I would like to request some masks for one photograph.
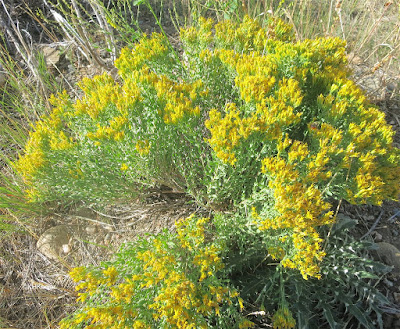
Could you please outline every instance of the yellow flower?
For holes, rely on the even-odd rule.
[[[135,148],[140,155],[144,156],[149,154],[151,148],[150,144],[148,140],[143,141],[139,140],[136,144]]]
[[[287,306],[281,306],[275,313],[272,319],[273,323],[273,328],[276,329],[290,329],[295,328],[296,322]]]

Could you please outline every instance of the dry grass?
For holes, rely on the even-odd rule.
[[[102,209],[88,208],[70,208],[67,212],[55,214],[51,216],[36,217],[38,224],[35,231],[28,232],[16,232],[7,235],[3,234],[0,238],[0,293],[2,297],[0,303],[0,329],[6,326],[23,329],[56,328],[58,322],[76,307],[74,303],[76,296],[74,285],[67,274],[72,267],[96,265],[110,257],[119,247],[122,243],[130,241],[148,233],[158,233],[165,228],[172,229],[175,221],[188,216],[198,210],[192,205],[187,205],[187,199],[178,195],[162,196],[154,196],[148,204],[130,203],[123,203],[107,206]],[[73,226],[90,224],[92,228],[109,227],[108,234],[96,243],[81,239],[77,236],[70,240],[71,250],[68,254],[58,256],[58,261],[50,259],[39,252],[36,244],[38,239],[37,234],[48,228],[61,224],[67,224]],[[98,232],[96,239],[101,237]]]
[[[61,266],[50,261],[40,254],[36,252],[36,239],[25,233],[15,233],[0,240],[0,292],[2,297],[0,300],[0,319],[4,319],[2,325],[17,328],[52,328],[70,308],[67,305],[73,303],[74,297],[73,287],[68,278],[66,270]]]

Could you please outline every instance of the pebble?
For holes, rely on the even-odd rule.
[[[375,242],[380,242],[384,239],[383,238],[382,234],[379,233],[375,231],[374,233],[373,231],[373,237]]]
[[[64,254],[68,254],[71,250],[70,246],[68,245],[70,244],[64,244],[63,246],[62,244],[62,249]]]
[[[52,67],[57,65],[60,59],[60,52],[57,48],[57,47],[51,44],[47,45],[43,45],[41,48],[47,67]]]
[[[85,228],[85,229],[88,234],[93,234],[97,232],[97,230],[96,226],[92,225],[88,226]]]
[[[390,266],[393,266],[392,274],[396,274],[399,275],[400,273],[400,251],[393,245],[389,243],[385,242],[381,242],[377,243],[378,248],[376,251],[378,258],[386,264]]]
[[[395,284],[391,281],[385,278],[383,281],[385,284],[386,285],[389,287],[393,287],[394,285]]]
[[[105,244],[110,244],[112,240],[112,235],[111,233],[107,233],[105,236],[104,241]]]

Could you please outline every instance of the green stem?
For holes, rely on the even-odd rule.
[[[280,263],[279,265],[280,283],[280,293],[281,305],[279,306],[284,307],[282,306],[286,305],[285,293],[284,286],[283,271],[283,267]]]
[[[169,45],[174,55],[175,59],[179,62],[180,62],[180,59],[174,48],[171,43],[162,26],[160,20],[159,20],[157,15],[154,11],[152,7],[148,1],[147,0],[145,4],[155,19],[156,21],[156,23],[159,27],[161,31],[161,32],[168,42]]]

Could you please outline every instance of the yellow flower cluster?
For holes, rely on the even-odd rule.
[[[115,65],[119,70],[119,74],[125,79],[130,76],[134,72],[139,70],[149,61],[156,61],[161,59],[165,59],[169,55],[171,50],[169,49],[168,40],[160,33],[153,33],[151,38],[147,38],[146,35],[142,38],[138,44],[132,50],[125,48],[121,50],[120,57],[115,61]]]
[[[135,147],[138,153],[143,156],[146,155],[148,155],[150,151],[150,144],[148,140],[143,141],[140,140],[136,143]]]
[[[59,97],[51,96],[50,101],[55,107],[51,114],[47,117],[43,117],[41,121],[38,121],[33,131],[29,133],[29,138],[26,144],[24,153],[15,164],[15,168],[20,172],[27,185],[32,187],[26,192],[28,192],[30,200],[35,200],[39,193],[37,187],[33,184],[34,177],[48,162],[48,151],[67,151],[76,145],[72,136],[69,136],[69,132],[62,131],[64,115],[64,112],[72,105],[65,90],[57,96]]]
[[[193,229],[186,229],[187,226],[190,225],[195,218],[194,214],[184,219],[182,219],[177,222],[176,223],[177,232],[177,236],[183,248],[187,249],[190,251],[194,250],[204,243],[205,236],[206,232],[205,229],[205,225],[211,220],[208,218],[202,218],[197,220]]]
[[[73,269],[70,274],[74,281],[80,283],[76,286],[76,290],[86,290],[78,293],[78,301],[83,303],[97,294],[102,293],[107,293],[107,303],[102,303],[96,306],[85,306],[73,319],[65,320],[61,323],[61,328],[71,328],[67,326],[89,323],[85,328],[151,328],[159,321],[166,324],[170,328],[209,328],[206,318],[213,316],[220,316],[221,306],[225,304],[231,305],[235,298],[243,308],[243,302],[237,291],[221,284],[216,275],[223,267],[222,261],[218,254],[219,248],[205,239],[205,235],[210,224],[210,218],[196,219],[193,215],[176,223],[177,231],[175,245],[161,237],[154,237],[146,250],[138,251],[135,257],[140,263],[142,268],[141,272],[125,278],[121,283],[117,282],[120,275],[116,267],[112,266],[98,272],[90,271],[83,267]],[[139,303],[137,308],[133,307],[140,291],[157,292],[149,295],[147,304]],[[250,328],[254,326],[252,322],[245,319],[240,319],[240,328]],[[140,307],[146,306],[152,317],[140,316]]]
[[[85,137],[98,146],[105,140],[114,141],[122,141],[129,126],[129,111],[141,98],[140,91],[133,79],[127,79],[123,86],[118,85],[107,73],[90,79],[85,78],[78,84],[84,93],[84,97],[73,104],[65,91],[56,96],[52,95],[50,101],[54,107],[50,114],[44,117],[34,125],[34,132],[31,132],[23,154],[15,164],[16,168],[22,175],[30,188],[29,193],[30,200],[32,201],[41,196],[36,186],[36,177],[50,165],[46,159],[55,157],[54,155],[67,157],[69,153],[75,152],[80,143],[85,143]],[[75,179],[82,177],[81,172],[70,168],[69,173]],[[83,127],[83,131],[78,131]]]
[[[213,39],[212,30],[214,23],[213,19],[206,19],[202,16],[199,20],[199,27],[190,27],[180,30],[180,35],[182,40],[189,44],[195,44],[196,46],[205,47],[210,43],[211,43]]]
[[[238,293],[225,286],[201,285],[200,283],[210,278],[215,277],[217,272],[223,268],[222,260],[218,255],[219,249],[213,244],[209,245],[205,244],[205,227],[210,223],[210,218],[201,218],[197,220],[193,215],[180,221],[176,224],[179,247],[187,250],[195,254],[192,260],[194,267],[190,273],[178,268],[179,258],[165,250],[165,246],[157,238],[153,241],[154,251],[149,250],[141,254],[138,254],[138,258],[143,261],[145,271],[140,278],[143,282],[142,287],[151,287],[161,283],[162,288],[149,308],[156,310],[155,319],[165,318],[171,328],[208,328],[204,318],[213,314],[220,315],[220,304],[225,303],[231,304],[233,298],[238,297]],[[193,281],[193,272],[199,273]],[[203,315],[200,319],[195,313]]]
[[[228,103],[223,110],[213,108],[209,112],[209,119],[204,123],[212,136],[207,140],[218,158],[234,167],[240,155],[247,157],[246,148],[248,137],[256,132],[261,143],[266,143],[275,148],[270,155],[262,160],[262,171],[267,177],[275,200],[274,207],[279,215],[273,218],[261,218],[254,210],[253,215],[261,230],[287,230],[294,251],[285,250],[279,247],[269,250],[270,255],[282,260],[283,266],[299,269],[305,279],[309,276],[319,277],[319,263],[325,254],[321,247],[322,239],[317,235],[316,227],[334,222],[329,203],[325,201],[325,192],[332,187],[336,188],[337,197],[343,197],[354,203],[372,202],[377,204],[388,198],[396,199],[399,193],[399,151],[392,146],[393,131],[385,121],[383,113],[369,105],[360,89],[347,78],[349,72],[346,66],[345,43],[339,38],[310,40],[290,44],[267,36],[269,32],[261,28],[257,22],[246,17],[240,25],[226,20],[215,25],[215,49],[200,51],[199,56],[206,64],[217,58],[233,72],[235,85],[242,102]]]
[[[336,141],[337,147],[329,156],[340,155],[340,159],[337,163],[339,167],[347,170],[347,186],[345,198],[353,203],[364,203],[371,202],[379,205],[383,200],[396,198],[400,191],[396,178],[400,173],[398,165],[400,158],[399,150],[392,146],[394,132],[390,126],[386,123],[384,113],[369,105],[359,88],[352,81],[339,79],[332,85],[329,95],[319,97],[318,103],[327,113],[327,117],[334,122],[347,122],[343,129],[338,133],[345,143],[339,147],[340,140]],[[326,133],[322,131],[317,134],[319,139]],[[314,134],[320,130],[314,129]]]
[[[200,107],[193,104],[200,95],[202,97],[208,94],[208,90],[203,85],[202,80],[197,80],[192,83],[188,82],[178,82],[171,80],[166,74],[157,74],[145,64],[139,69],[133,70],[131,75],[139,84],[143,84],[144,88],[149,87],[154,89],[160,102],[160,108],[158,112],[163,118],[164,122],[167,124],[175,124],[182,120],[186,116],[200,116]],[[130,61],[130,57],[126,53],[122,53],[119,60],[122,61]],[[116,64],[120,71],[125,70],[118,60]],[[144,49],[135,49],[135,57],[139,56],[140,51],[144,51]],[[158,35],[153,35],[150,40],[156,37],[158,41]]]
[[[218,45],[220,44],[224,46],[224,48],[229,49],[235,48],[237,52],[258,51],[262,52],[269,40],[292,41],[294,37],[292,32],[293,28],[290,24],[285,24],[281,19],[270,18],[266,27],[264,29],[257,20],[252,19],[248,16],[245,16],[242,23],[237,23],[230,20],[222,21],[215,25],[215,39]]]
[[[93,133],[89,132],[86,136],[90,139],[95,141],[98,140],[103,140],[107,139],[110,140],[112,139],[116,141],[120,141],[124,138],[124,134],[123,127],[128,123],[128,119],[125,117],[120,116],[113,118],[110,122],[108,126],[102,126],[99,124],[97,124],[97,131]]]
[[[259,217],[254,209],[253,216],[256,220],[261,230],[291,229],[293,232],[292,236],[293,246],[295,251],[294,255],[288,255],[282,262],[285,267],[293,268],[297,268],[306,280],[308,276],[314,276],[318,277],[319,268],[314,259],[320,261],[325,254],[321,249],[320,245],[322,241],[315,229],[316,227],[333,222],[332,213],[328,211],[330,207],[329,203],[323,201],[321,192],[312,184],[308,184],[301,181],[301,176],[295,164],[287,162],[279,156],[276,157],[267,158],[262,161],[263,165],[262,171],[270,175],[269,187],[273,189],[275,202],[274,207],[280,215],[273,218],[264,219]],[[280,253],[281,257],[286,255]]]
[[[170,124],[175,124],[187,115],[198,116],[200,115],[200,110],[199,106],[193,106],[193,102],[196,101],[199,91],[203,89],[203,84],[201,80],[198,80],[193,83],[177,83],[169,79],[168,77],[162,75],[153,80],[153,86],[157,92],[157,96],[166,103],[163,112],[163,118],[165,123]],[[200,95],[204,95],[203,91]]]
[[[218,157],[223,161],[232,165],[237,161],[234,148],[247,139],[254,132],[263,132],[265,139],[272,140],[278,139],[282,135],[282,131],[285,127],[299,122],[301,117],[301,112],[295,113],[295,109],[301,104],[302,97],[296,80],[290,79],[283,79],[279,84],[279,89],[275,92],[273,96],[265,97],[265,90],[267,84],[260,83],[260,89],[248,82],[251,80],[243,79],[240,83],[239,87],[243,95],[249,95],[249,98],[245,101],[256,100],[256,111],[246,116],[242,116],[235,103],[228,104],[225,109],[225,117],[217,109],[211,109],[209,113],[209,119],[205,122],[205,126],[211,131],[211,137],[208,141]]]
[[[81,100],[78,99],[74,107],[75,112],[70,114],[75,116],[88,115],[93,119],[97,119],[107,108],[108,105],[116,102],[121,92],[121,87],[115,83],[111,76],[105,73],[95,77],[93,79],[85,78],[77,85],[83,90],[85,97]]]
[[[222,113],[215,109],[210,110],[208,119],[205,124],[211,133],[211,137],[208,141],[215,151],[217,157],[223,161],[233,165],[237,160],[233,151],[233,150],[238,144],[242,136],[239,131],[244,132],[245,127],[243,122],[239,116],[239,113],[235,104],[232,103],[227,105],[225,110],[226,114],[222,119]]]
[[[122,141],[125,136],[125,131],[128,127],[129,123],[128,114],[129,116],[129,109],[133,107],[137,102],[141,100],[140,90],[132,79],[127,78],[123,86],[118,85],[108,74],[104,74],[91,79],[85,78],[81,81],[80,86],[83,91],[85,96],[82,100],[77,100],[68,116],[73,120],[80,117],[89,118],[88,127],[92,126],[93,131],[86,132],[86,137],[94,142],[97,146],[101,145],[101,141],[109,140],[110,141]],[[116,115],[108,119],[105,126],[103,117],[109,116],[111,106],[116,108]]]
[[[276,329],[290,329],[295,328],[296,324],[296,322],[287,306],[281,306],[275,313],[272,319],[273,323],[273,328]]]
[[[110,122],[111,129],[117,130],[122,128],[126,122],[129,109],[141,100],[140,90],[133,79],[127,78],[122,86],[116,83],[110,75],[105,73],[91,79],[85,78],[78,84],[84,93],[84,97],[82,99],[78,99],[75,104],[72,105],[72,109],[68,115],[71,119],[82,116],[88,116],[95,122],[99,121],[103,115],[107,115],[111,105],[115,107],[120,115],[116,117]],[[99,135],[103,135],[100,131]]]
[[[112,304],[107,305],[101,305],[97,307],[86,307],[75,317],[71,320],[67,319],[62,320],[60,324],[60,328],[65,329],[79,326],[86,324],[85,328],[116,328],[114,329],[128,328],[127,322],[126,320],[135,316],[135,314],[130,310],[124,310],[123,305]],[[89,271],[84,267],[80,267],[73,269],[70,273],[71,278],[76,282],[80,282],[76,287],[77,291],[84,289],[86,291],[78,293],[78,301],[84,304],[86,300],[100,291],[105,289],[105,287],[112,288],[116,283],[117,277],[119,273],[115,267],[111,266],[98,273]]]

